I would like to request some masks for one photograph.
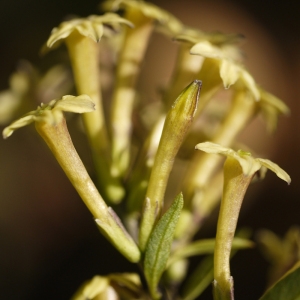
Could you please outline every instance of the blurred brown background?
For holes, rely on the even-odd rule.
[[[106,274],[110,272],[136,271],[136,267],[128,263],[112,247],[108,246],[98,232],[89,213],[85,208],[53,158],[32,128],[23,128],[6,141],[0,140],[0,299],[68,299],[82,282],[96,274]],[[264,181],[256,185],[246,198],[238,226],[249,226],[256,230],[267,227],[282,236],[291,225],[300,224],[300,175],[299,166],[300,141],[298,132],[300,107],[298,103],[298,92],[300,76],[300,5],[295,1],[224,0],[198,1],[194,0],[169,1],[152,1],[169,10],[185,23],[204,30],[243,33],[248,41],[242,46],[246,54],[246,65],[260,84],[290,105],[292,113],[289,118],[280,118],[278,131],[270,138],[261,125],[254,124],[241,139],[249,144],[258,152],[276,162],[292,176],[292,184],[288,187],[270,172]],[[38,55],[40,47],[47,39],[52,28],[58,25],[67,14],[85,16],[96,13],[99,1],[91,0],[80,1],[72,0],[0,0],[0,57],[1,63],[0,90],[8,88],[8,77],[15,69],[18,60],[26,59],[45,68],[51,59],[41,59]],[[232,272],[235,280],[236,298],[246,300],[258,299],[264,290],[267,264],[256,249],[240,252],[233,260]],[[175,56],[173,44],[162,37],[155,36],[146,58],[143,75],[147,80],[140,82],[140,87],[152,95],[157,87],[166,83],[171,70],[170,66]],[[77,149],[85,156],[86,149],[84,136],[77,133]],[[201,236],[212,236],[215,228],[205,228]],[[200,299],[212,299],[210,290]]]

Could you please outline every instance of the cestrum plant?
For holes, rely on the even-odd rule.
[[[213,284],[214,300],[233,300],[233,281],[230,271],[230,258],[239,250],[254,246],[247,231],[236,229],[240,209],[246,190],[257,173],[262,178],[267,168],[271,170],[279,177],[290,184],[290,176],[277,165],[266,159],[252,157],[249,152],[232,150],[238,143],[238,135],[261,113],[270,132],[276,128],[279,115],[288,114],[289,109],[282,101],[260,87],[243,63],[244,57],[238,45],[243,36],[236,34],[210,33],[186,26],[173,15],[151,3],[138,0],[111,0],[100,4],[105,14],[73,19],[63,22],[53,29],[43,49],[44,53],[65,42],[70,61],[77,96],[69,95],[73,83],[63,67],[55,67],[41,76],[35,76],[38,72],[13,75],[9,89],[0,95],[0,121],[7,123],[18,112],[27,108],[27,102],[34,100],[42,104],[6,127],[2,137],[7,138],[17,129],[32,123],[53,154],[92,215],[102,235],[130,262],[138,264],[140,273],[120,273],[100,274],[85,282],[73,296],[73,300],[96,299],[165,299],[190,300],[197,299],[208,285]],[[178,50],[169,84],[162,89],[151,102],[146,104],[148,117],[143,115],[145,101],[137,102],[145,94],[140,91],[139,83],[151,35],[156,31],[163,33]],[[65,113],[81,113],[94,168],[86,168],[74,147],[66,122]],[[300,263],[294,265],[261,300],[270,300],[269,295],[280,294],[281,290],[288,291],[284,300],[300,294],[291,283],[295,279],[300,280]],[[196,234],[221,200],[216,238],[198,239]],[[194,272],[189,271],[189,258],[196,255],[206,255]],[[111,72],[109,81],[115,83],[112,87],[106,86],[103,74],[103,60]],[[227,159],[222,169],[222,156],[213,156],[212,153],[225,155]],[[53,94],[56,85],[54,100],[50,101],[45,95]],[[277,263],[281,270],[286,263]],[[265,243],[272,255],[270,243]],[[279,257],[286,257],[283,251]]]

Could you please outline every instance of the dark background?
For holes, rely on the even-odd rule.
[[[136,267],[128,263],[100,237],[89,213],[85,208],[52,157],[36,135],[26,128],[22,133],[15,133],[13,137],[6,141],[0,141],[0,291],[1,299],[68,299],[82,282],[96,274],[106,274],[110,272],[136,271]],[[271,158],[287,171],[293,179],[290,188],[270,174],[256,191],[249,195],[242,211],[239,226],[251,226],[255,231],[261,228],[269,228],[282,236],[291,225],[299,224],[299,165],[300,142],[298,133],[300,108],[298,103],[300,66],[299,52],[300,46],[300,5],[295,1],[263,1],[253,0],[191,1],[166,1],[154,2],[169,10],[188,24],[208,30],[218,29],[239,32],[244,28],[249,31],[244,49],[251,48],[251,40],[257,47],[249,52],[248,67],[270,91],[283,98],[291,106],[292,114],[288,119],[282,119],[277,133],[268,142],[263,139],[263,143],[257,144],[260,151],[270,153]],[[0,78],[0,89],[8,88],[8,77],[15,69],[18,59],[26,59],[36,64],[45,64],[38,54],[41,45],[46,41],[52,28],[58,25],[67,14],[86,16],[97,12],[98,1],[18,0],[0,0],[0,59],[1,63]],[[236,299],[250,300],[259,298],[264,289],[267,264],[257,249],[240,252],[233,261],[232,272],[235,279]],[[271,73],[265,75],[259,71],[262,63],[271,66]],[[85,148],[79,143],[84,142],[84,137],[78,136],[78,151],[84,152]],[[250,54],[262,53],[260,61],[251,60]],[[202,236],[212,236],[214,229],[204,229]],[[200,299],[211,299],[210,290]],[[267,38],[270,49],[263,46]],[[275,54],[268,56],[268,51],[272,48]],[[225,18],[218,18],[222,13]]]

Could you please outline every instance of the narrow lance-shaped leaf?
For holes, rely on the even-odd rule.
[[[174,234],[175,230],[183,205],[183,197],[180,193],[176,198],[174,202],[167,212],[161,218],[154,229],[151,235],[145,252],[144,269],[145,276],[147,280],[149,289],[151,294],[154,299],[160,299],[160,294],[157,289],[158,284],[162,274],[165,269],[170,252]]]

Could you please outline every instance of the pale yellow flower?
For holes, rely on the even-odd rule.
[[[132,23],[116,14],[112,13],[107,13],[100,16],[92,15],[86,18],[78,18],[63,22],[57,27],[53,29],[49,38],[46,45],[50,48],[54,46],[58,46],[61,41],[66,38],[70,36],[74,31],[78,31],[82,35],[91,38],[94,42],[99,42],[103,36],[108,35],[110,31],[109,32],[108,28],[118,31],[120,28],[120,24],[125,24],[131,27],[133,26]]]
[[[214,254],[214,270],[213,293],[215,299],[233,299],[233,279],[230,273],[230,256],[234,234],[236,229],[240,209],[246,192],[248,187],[256,173],[263,169],[269,169],[274,172],[277,176],[289,184],[291,180],[290,176],[276,164],[266,159],[252,157],[250,152],[240,150],[236,152],[237,151],[209,142],[197,144],[196,149],[201,150],[207,153],[219,154],[227,156],[224,166],[224,176],[223,193],[218,220],[216,239]]]
[[[31,123],[36,122],[44,122],[50,124],[55,125],[60,122],[63,118],[63,111],[68,112],[81,113],[85,113],[90,112],[94,110],[94,104],[88,95],[81,95],[76,97],[71,95],[67,95],[62,97],[62,99],[54,100],[51,101],[47,104],[41,104],[37,109],[26,114],[11,124],[3,130],[3,137],[6,138],[10,136],[17,129],[25,126]]]
[[[235,151],[231,149],[214,143],[207,142],[197,144],[195,148],[198,150],[201,150],[207,153],[218,154],[225,155],[223,156],[231,157],[237,160],[242,168],[243,172],[245,176],[252,176],[258,171],[262,168],[266,168],[272,171],[280,178],[290,184],[291,180],[290,176],[282,169],[278,165],[267,159],[260,158],[256,158],[252,157],[251,153],[241,150]]]
[[[186,41],[194,44],[189,51],[193,55],[199,55],[205,58],[213,59],[218,62],[219,68],[220,76],[226,89],[235,84],[235,88],[243,87],[249,90],[257,101],[260,99],[260,94],[255,81],[251,74],[242,66],[241,62],[243,57],[239,48],[235,44],[238,40],[238,35],[222,35],[218,32],[214,38],[214,34],[205,34],[200,32],[197,34],[195,30],[188,34],[188,30],[186,35],[178,36],[177,39],[182,41]]]

